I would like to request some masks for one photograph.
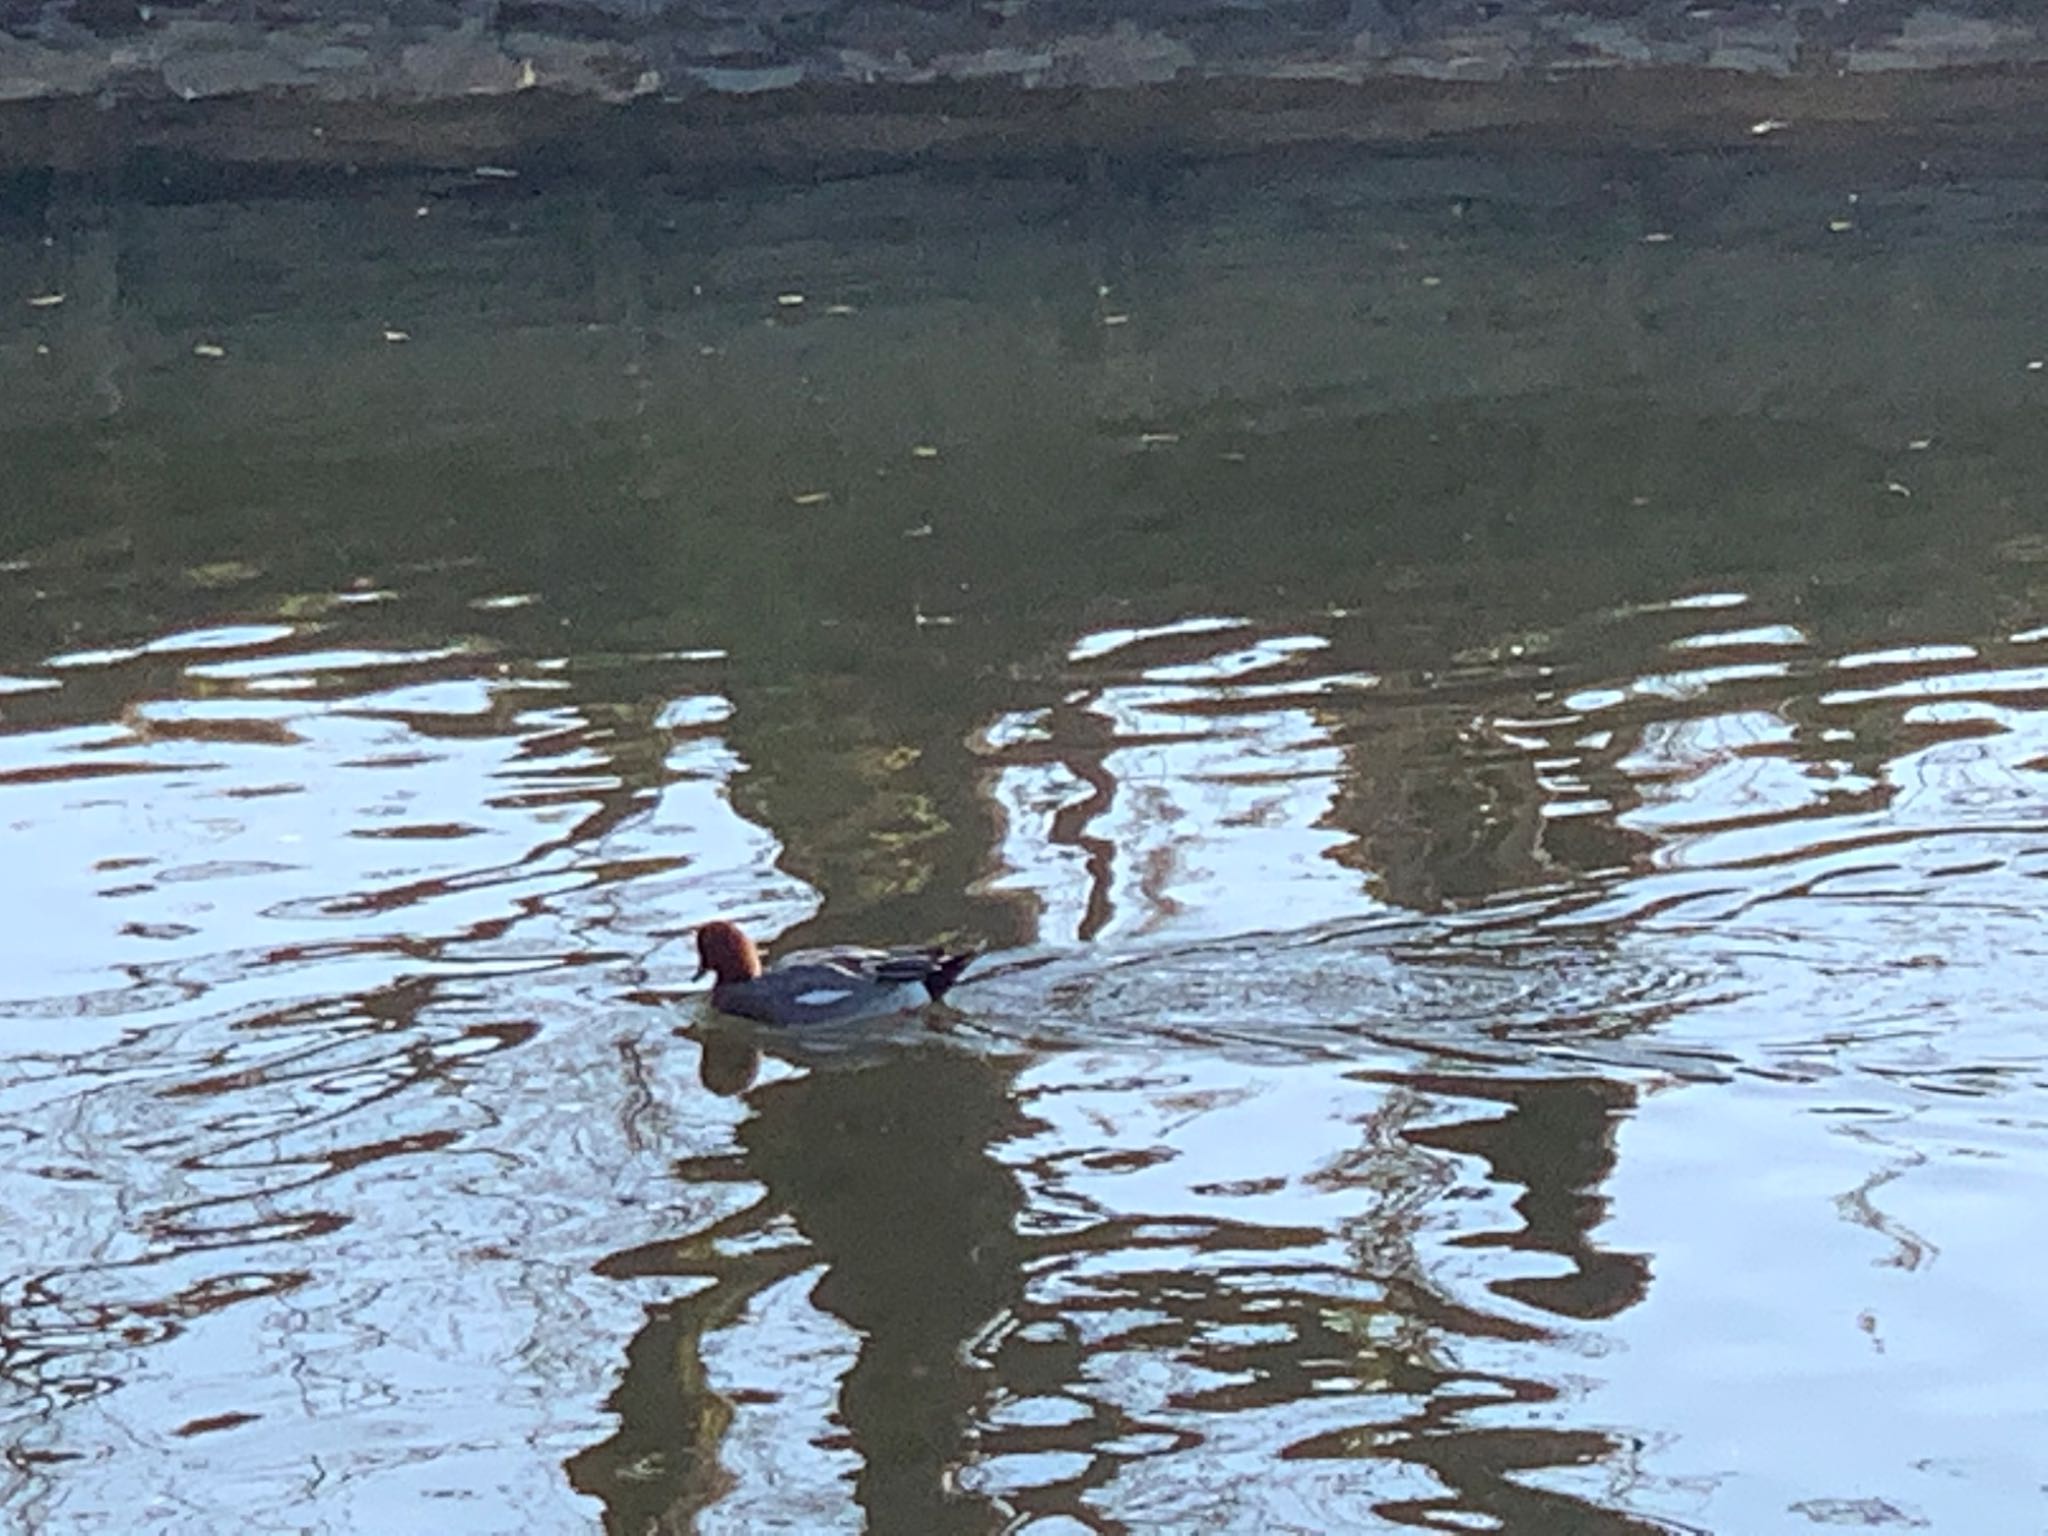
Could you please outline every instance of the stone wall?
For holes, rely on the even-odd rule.
[[[318,109],[366,108],[413,126],[379,153],[380,130],[344,110],[334,120],[346,149],[305,143],[306,156],[459,158],[482,143],[561,133],[564,107],[643,102],[683,112],[693,131],[781,119],[870,117],[869,147],[887,155],[963,139],[950,120],[1075,142],[1133,127],[1129,112],[1076,128],[1049,122],[1046,103],[1122,96],[1147,131],[1200,147],[1283,138],[1406,137],[1588,117],[1639,129],[1720,113],[1714,132],[1752,131],[1780,110],[1815,121],[1963,123],[2029,109],[2048,81],[2048,7],[2031,0],[1222,0],[305,0],[0,0],[0,168],[60,162],[188,132],[192,121],[148,109],[203,102],[262,104],[265,134],[319,128]],[[231,156],[290,160],[299,152],[219,117]],[[120,130],[88,126],[83,107],[123,112]]]

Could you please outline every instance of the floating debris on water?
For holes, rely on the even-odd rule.
[[[254,580],[262,574],[262,567],[252,562],[243,560],[229,559],[186,567],[183,575],[191,585],[207,590],[215,590]]]

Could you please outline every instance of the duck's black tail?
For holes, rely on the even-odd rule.
[[[932,951],[933,966],[922,978],[932,1000],[939,1000],[959,979],[962,973],[980,952],[971,949],[960,951]]]
[[[873,974],[880,980],[901,984],[923,983],[932,1000],[938,1000],[957,982],[962,972],[980,954],[978,949],[950,950],[935,946],[921,949],[905,949],[887,952],[873,968]]]

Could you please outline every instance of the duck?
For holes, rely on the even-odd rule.
[[[756,943],[735,923],[719,919],[697,928],[698,977],[712,973],[711,1005],[721,1013],[769,1024],[794,1026],[835,1023],[914,1011],[943,998],[978,953],[935,946],[886,949],[851,947],[795,951],[764,967]]]

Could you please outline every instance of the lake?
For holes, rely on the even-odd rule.
[[[1498,148],[945,169],[776,186],[503,165],[452,175],[24,177],[0,207],[0,1201],[0,1514],[24,1531],[1134,1532],[2036,1530],[2048,1527],[2048,1323],[2035,1288],[2048,1176],[2048,368],[2048,177],[2022,147],[1784,145],[1731,154]],[[964,940],[988,951],[945,1013],[795,1038],[706,1016],[688,931],[717,915],[786,946]]]

